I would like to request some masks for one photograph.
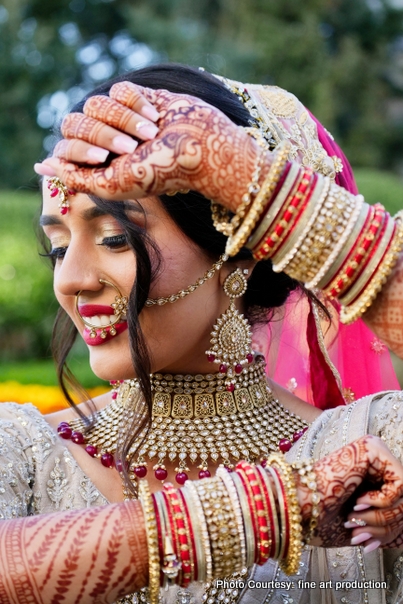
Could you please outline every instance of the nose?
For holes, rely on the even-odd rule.
[[[73,241],[71,241],[62,260],[56,264],[54,274],[54,289],[56,295],[67,296],[75,296],[79,291],[88,292],[102,290],[102,285],[99,280],[98,264],[91,250],[83,250],[82,247]]]

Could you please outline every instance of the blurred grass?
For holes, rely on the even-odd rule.
[[[384,171],[378,171],[360,168],[354,169],[354,173],[359,191],[364,197],[369,204],[380,203],[393,215],[403,208],[403,180],[394,174]]]
[[[53,386],[57,384],[55,366],[52,359],[45,359],[43,360],[26,360],[18,362],[4,362],[0,363],[0,382],[13,381],[17,381],[21,384],[37,384],[49,386]],[[89,365],[87,358],[80,358],[74,357],[69,364],[73,373],[81,384],[86,388],[91,388],[100,385],[107,385],[107,383],[94,375]]]

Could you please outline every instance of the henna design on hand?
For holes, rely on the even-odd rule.
[[[92,118],[99,120],[119,130],[125,131],[133,115],[132,111],[120,103],[110,100],[109,105],[104,102],[105,97],[99,96],[92,96],[87,99],[83,109],[85,115]]]
[[[102,130],[103,124],[96,120],[79,113],[71,113],[64,118],[61,129],[64,137],[68,138],[84,140],[94,145],[101,130]]]
[[[388,527],[383,533],[383,543],[394,542],[403,531],[403,506],[402,502],[403,490],[403,468],[379,438],[368,435],[319,460],[314,466],[317,479],[317,490],[321,497],[318,526],[315,532],[317,539],[316,543],[327,547],[348,545],[352,534],[344,526],[344,522],[355,504],[357,488],[367,490],[365,497],[368,503],[383,509],[378,509],[363,513],[362,516],[369,525]],[[297,478],[303,522],[307,523],[312,510],[311,494],[306,485],[301,485]]]
[[[32,604],[61,604],[67,601],[82,603],[88,601],[111,602],[147,584],[147,548],[141,506],[135,501],[101,507],[12,520],[0,522],[0,601],[5,603]]]
[[[58,174],[66,185],[77,191],[94,193],[103,197],[115,199],[139,198],[150,194],[158,195],[171,190],[189,189],[198,191],[208,198],[218,202],[233,210],[239,205],[251,179],[258,152],[257,143],[219,111],[199,99],[162,90],[143,89],[127,83],[121,83],[113,86],[110,92],[111,97],[97,97],[92,107],[93,115],[110,123],[106,117],[119,101],[123,108],[119,116],[115,111],[114,124],[118,125],[126,107],[131,107],[138,102],[142,92],[145,98],[154,104],[161,116],[158,124],[160,131],[154,140],[141,143],[134,153],[121,156],[113,160],[109,166],[95,169],[81,168],[76,165],[63,162]],[[89,117],[72,114],[66,118],[63,124],[63,135],[69,139],[80,138],[97,145],[103,128],[111,127]],[[269,153],[263,172],[269,168],[270,158]]]

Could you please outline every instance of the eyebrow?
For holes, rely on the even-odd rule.
[[[110,214],[107,210],[99,208],[98,205],[84,210],[81,213],[81,218],[86,221],[90,221],[96,218]],[[63,220],[59,216],[55,215],[47,215],[41,214],[39,221],[40,226],[44,226],[63,225]],[[126,211],[133,212],[139,212],[144,213],[143,208],[136,203],[128,201],[124,202]]]

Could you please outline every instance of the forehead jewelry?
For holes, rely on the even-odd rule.
[[[128,304],[128,298],[122,294],[117,286],[107,280],[99,279],[99,282],[115,289],[117,293],[115,297],[115,302],[110,305],[114,310],[114,315],[112,320],[106,325],[95,325],[91,323],[79,313],[79,297],[81,294],[82,290],[79,291],[75,299],[75,305],[77,313],[84,325],[90,328],[90,337],[94,338],[100,333],[101,338],[105,339],[108,333],[112,336],[116,335],[117,332],[115,326],[126,313]]]
[[[74,195],[76,192],[70,189],[57,177],[53,177],[48,179],[47,186],[50,192],[50,195],[52,198],[58,196],[60,202],[59,203],[60,213],[63,215],[67,214],[70,207],[68,197]]]
[[[228,255],[222,254],[216,263],[214,263],[212,267],[206,271],[203,277],[199,278],[195,283],[180,291],[167,297],[162,297],[155,299],[150,298],[145,301],[145,306],[150,307],[156,305],[160,306],[164,305],[168,303],[173,303],[187,296],[193,292],[199,287],[214,276],[217,271],[221,269],[222,265],[227,261]]]

